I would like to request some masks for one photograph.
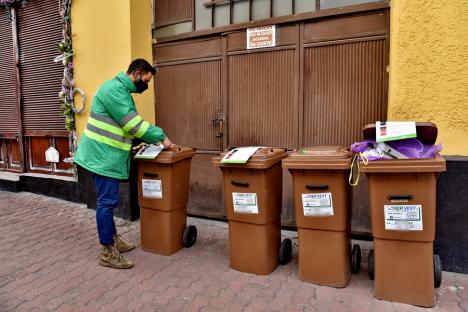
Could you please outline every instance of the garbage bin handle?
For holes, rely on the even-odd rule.
[[[143,175],[147,177],[152,177],[156,178],[160,176],[156,173],[149,173],[145,172]]]
[[[243,187],[248,187],[249,185],[249,183],[248,182],[238,181],[232,180],[231,183],[233,185]]]
[[[311,190],[326,190],[330,187],[327,185],[323,184],[321,185],[306,185],[306,189]]]
[[[414,198],[414,196],[412,195],[389,195],[388,194],[387,199],[392,200],[410,200]]]

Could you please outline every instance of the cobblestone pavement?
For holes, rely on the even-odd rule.
[[[268,276],[257,276],[232,270],[228,266],[227,223],[189,218],[189,222],[196,225],[199,231],[197,243],[192,248],[183,250],[168,258],[137,249],[127,254],[136,265],[132,270],[114,270],[97,265],[97,257],[100,249],[97,243],[94,212],[82,205],[29,193],[12,193],[0,191],[0,311],[191,311],[425,311],[468,311],[468,275],[444,272],[442,285],[437,291],[437,305],[431,310],[408,305],[377,300],[373,297],[371,281],[367,278],[365,263],[359,275],[353,276],[350,285],[342,290],[300,282],[297,275],[297,256],[287,265],[281,266]],[[119,230],[131,242],[139,242],[139,222],[131,223],[119,220]],[[283,236],[295,237],[296,232],[283,232]]]

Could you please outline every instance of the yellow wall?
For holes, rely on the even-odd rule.
[[[436,123],[439,129],[438,142],[443,144],[443,154],[468,156],[468,0],[427,0],[421,1],[399,0],[391,0],[391,40],[390,63],[390,86],[388,120],[401,120],[430,121]]]
[[[131,22],[130,26],[131,34],[131,59],[144,58],[153,64],[152,49],[152,11],[151,0],[130,0],[130,18]],[[154,87],[153,83],[150,83],[150,87],[143,94],[134,96],[137,106],[138,111],[144,119],[152,123],[156,122],[155,121],[154,92]]]
[[[87,96],[87,106],[86,111],[76,116],[77,132],[79,137],[84,130],[90,110],[93,96],[100,84],[113,77],[120,71],[126,71],[131,60],[138,57],[144,58],[152,63],[151,22],[151,0],[101,0],[97,1],[81,0],[73,0],[72,5],[72,24],[75,71],[75,80],[76,86],[84,90]],[[140,114],[148,121],[154,123],[154,88],[151,82],[149,88],[144,94],[134,96]],[[81,105],[77,96],[77,106]]]

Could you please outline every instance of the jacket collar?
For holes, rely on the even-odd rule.
[[[116,77],[119,81],[123,83],[131,93],[135,93],[136,92],[136,88],[134,84],[127,75],[127,74],[123,72],[119,72]]]

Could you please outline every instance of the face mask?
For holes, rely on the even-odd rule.
[[[138,93],[142,93],[143,92],[147,89],[148,89],[148,83],[147,83],[141,79],[141,75],[136,81],[134,84],[136,88],[136,92]]]

